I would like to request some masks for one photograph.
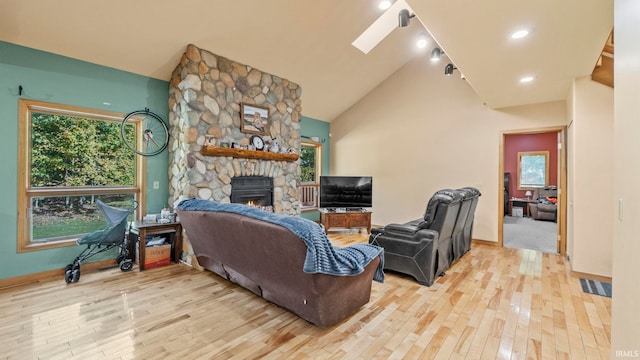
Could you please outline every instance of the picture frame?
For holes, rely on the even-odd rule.
[[[241,103],[241,132],[251,134],[268,135],[269,125],[269,110],[267,107],[251,104]]]

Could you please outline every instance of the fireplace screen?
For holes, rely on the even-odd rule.
[[[232,188],[231,193],[231,203],[237,203],[246,204],[266,209],[272,208],[273,202],[273,179],[269,177],[257,176],[241,176],[230,179]]]

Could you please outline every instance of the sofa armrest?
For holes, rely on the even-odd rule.
[[[535,219],[538,217],[538,203],[530,203],[529,206],[529,211],[531,215],[532,218]]]

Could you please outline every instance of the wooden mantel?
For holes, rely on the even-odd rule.
[[[299,154],[294,154],[290,153],[286,154],[252,150],[246,150],[213,146],[204,146],[201,151],[203,155],[208,156],[230,157],[241,158],[254,159],[278,161],[295,161],[299,159]]]

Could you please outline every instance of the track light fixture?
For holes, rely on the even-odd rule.
[[[406,9],[401,9],[398,15],[399,19],[399,27],[407,27],[410,23],[410,19],[416,16],[414,15],[416,14],[412,14]]]
[[[417,39],[416,46],[421,49],[426,47],[429,39],[426,34],[420,34]]]
[[[385,10],[391,7],[392,3],[392,1],[388,0],[383,0],[381,1],[380,1],[378,6],[380,10]]]
[[[441,49],[438,47],[437,47],[433,49],[431,53],[430,59],[432,62],[436,62],[440,61],[440,59],[443,53]]]
[[[450,63],[445,66],[445,68],[444,75],[449,76],[453,74],[453,71],[457,69],[452,63]]]

